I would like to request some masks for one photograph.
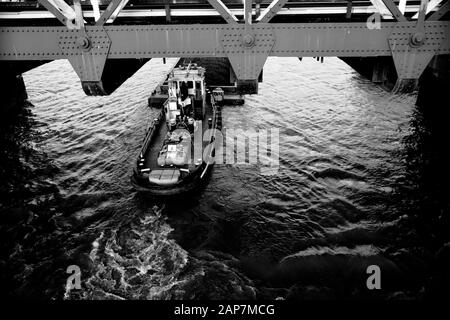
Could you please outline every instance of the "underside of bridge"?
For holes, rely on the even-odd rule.
[[[398,1],[386,0],[357,1],[351,0],[306,1],[292,0],[229,0],[161,0],[157,1],[129,0],[41,0],[20,2],[0,2],[0,58],[2,95],[10,95],[7,104],[11,105],[27,96],[20,74],[45,62],[67,58],[78,75],[85,93],[89,95],[109,95],[150,59],[171,57],[217,59],[223,70],[223,78],[236,85],[242,93],[256,93],[264,64],[268,56],[289,57],[338,57],[375,82],[397,90],[413,88],[426,68],[431,67],[440,78],[442,66],[450,53],[450,40],[449,1],[443,0]]]

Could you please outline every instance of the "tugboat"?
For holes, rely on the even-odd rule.
[[[201,184],[207,177],[214,163],[214,142],[216,129],[221,129],[221,111],[214,99],[214,95],[210,93],[206,86],[205,79],[205,69],[194,63],[187,63],[173,68],[167,79],[168,98],[162,105],[161,111],[150,126],[147,132],[133,171],[131,181],[136,190],[149,193],[153,195],[166,196],[174,195],[191,191]]]

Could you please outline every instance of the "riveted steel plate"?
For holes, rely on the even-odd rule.
[[[228,57],[238,79],[243,80],[250,80],[257,79],[264,65],[266,60],[272,49],[275,43],[275,37],[272,29],[268,28],[248,27],[242,27],[230,28],[223,31],[221,41],[222,47],[227,56]],[[249,39],[251,43],[246,45],[245,39]]]
[[[368,30],[366,23],[352,22],[346,23],[300,23],[254,24],[251,28],[257,28],[262,31],[272,31],[276,40],[269,56],[292,57],[309,57],[326,56],[350,57],[391,56],[391,50],[387,39],[398,23],[394,22],[382,22],[380,29]],[[129,25],[85,26],[88,34],[98,29],[106,31],[111,41],[111,45],[108,55],[108,59],[148,58],[167,57],[228,57],[221,45],[222,34],[236,27],[229,24],[202,24],[200,25]],[[66,58],[58,44],[60,34],[65,31],[70,32],[65,26],[41,27],[0,27],[0,60],[50,60]],[[450,25],[450,21],[425,21],[426,28],[436,32],[445,32]],[[448,37],[438,50],[436,54],[450,54],[450,41]],[[413,32],[416,22],[412,21],[402,24]],[[244,29],[242,25],[238,25],[238,31]]]
[[[81,31],[68,29],[64,26],[40,27],[36,26],[18,27],[0,27],[0,60],[12,61],[51,60],[68,58],[83,81],[92,83],[99,80],[106,59],[117,59],[171,57],[229,57],[240,78],[250,77],[254,78],[266,57],[266,50],[270,56],[287,57],[309,57],[326,56],[349,57],[393,56],[401,77],[417,77],[434,54],[450,54],[450,39],[442,36],[449,34],[450,21],[424,21],[427,38],[425,45],[417,49],[411,49],[405,45],[416,28],[416,20],[403,23],[391,22],[382,22],[380,29],[368,29],[366,23],[355,22],[335,23],[258,23],[251,26],[251,30],[256,33],[255,46],[251,48],[233,47],[237,43],[236,34],[242,37],[245,26],[241,24],[153,25],[131,25],[85,26],[87,34],[101,36],[93,39],[93,50],[86,52],[76,46],[76,41]],[[231,34],[230,41],[224,44],[233,45],[224,50],[222,41],[224,34]],[[260,34],[269,34],[268,38],[267,47],[261,46]],[[275,40],[272,48],[269,40],[272,36]],[[241,66],[248,65],[242,70],[237,65]],[[60,38],[67,36],[74,36],[71,38]],[[394,34],[400,32],[408,35]]]
[[[410,46],[410,38],[417,30],[404,23],[398,23],[393,29],[388,39],[388,41],[398,76],[401,79],[418,79],[428,64],[434,56],[444,44],[450,31],[449,25],[444,23],[440,26],[432,26],[425,24],[424,30],[425,32],[425,41],[421,46],[417,47]]]
[[[62,30],[59,32],[58,43],[62,52],[70,62],[78,75],[82,81],[100,81],[111,44],[111,41],[107,34],[103,28],[91,28],[84,33],[82,30]],[[84,51],[77,41],[86,36],[90,42],[90,49]]]

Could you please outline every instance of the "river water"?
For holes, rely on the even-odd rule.
[[[137,193],[131,187],[129,179],[146,128],[157,111],[147,108],[147,97],[175,60],[170,58],[165,66],[160,59],[153,59],[109,97],[85,97],[77,77],[67,61],[55,61],[23,74],[30,99],[20,113],[2,125],[0,261],[2,295],[46,299],[250,299],[417,298],[441,295],[448,280],[442,260],[448,258],[448,196],[436,182],[446,168],[443,154],[420,108],[415,106],[416,95],[394,95],[371,83],[337,58],[326,59],[323,64],[312,59],[268,58],[258,95],[247,96],[244,106],[224,106],[223,127],[238,129],[279,129],[279,169],[275,175],[263,175],[257,165],[233,164],[215,165],[209,184],[196,196],[162,202]],[[366,266],[376,264],[382,269],[382,290],[368,291]],[[81,268],[82,290],[66,289],[68,265],[77,265]]]

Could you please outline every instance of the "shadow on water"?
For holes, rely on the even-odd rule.
[[[66,270],[69,265],[76,264],[81,266],[89,264],[85,254],[91,249],[91,244],[97,234],[96,227],[108,220],[115,211],[101,205],[118,197],[115,193],[83,194],[68,196],[61,195],[60,187],[53,182],[60,171],[58,167],[45,151],[45,142],[50,132],[47,125],[36,121],[33,111],[34,106],[28,101],[14,114],[10,114],[0,125],[0,143],[1,147],[0,162],[0,236],[0,258],[1,296],[40,299],[49,299],[62,296],[67,275]]]
[[[398,190],[404,200],[404,209],[407,216],[404,227],[401,231],[409,230],[409,241],[411,246],[421,245],[430,256],[426,259],[430,267],[427,274],[421,275],[424,282],[424,297],[431,298],[443,298],[449,296],[448,289],[450,285],[450,226],[450,190],[449,186],[450,176],[450,158],[448,150],[448,139],[450,132],[448,121],[450,114],[447,103],[441,100],[448,88],[449,80],[437,81],[428,69],[424,74],[421,83],[421,89],[410,125],[411,133],[403,139],[406,171],[405,180],[400,183]]]
[[[0,143],[1,147],[0,162],[0,252],[2,295],[14,294],[21,290],[22,279],[13,277],[22,271],[28,273],[34,272],[27,269],[27,261],[32,261],[40,258],[40,251],[28,251],[38,240],[41,235],[53,232],[54,227],[49,219],[53,214],[52,204],[60,197],[58,187],[51,181],[58,169],[43,150],[37,147],[45,138],[45,125],[36,122],[32,114],[33,105],[27,102],[15,112],[3,117],[0,126]],[[33,291],[32,286],[28,290]]]
[[[448,121],[450,113],[446,105],[428,92],[430,85],[423,83],[423,96],[417,100],[409,125],[409,133],[402,140],[401,157],[404,163],[405,173],[396,182],[390,203],[386,208],[399,218],[377,229],[374,235],[386,237],[382,242],[376,237],[372,239],[381,249],[374,250],[369,246],[355,255],[349,253],[358,248],[359,239],[351,236],[344,243],[344,250],[330,249],[337,240],[331,237],[319,238],[302,242],[299,246],[301,253],[293,254],[275,262],[270,259],[253,259],[243,260],[243,264],[249,274],[262,280],[260,284],[260,295],[273,298],[273,288],[288,288],[287,297],[291,299],[367,298],[398,299],[422,298],[429,299],[446,299],[450,285],[450,189],[448,184],[450,180],[450,157],[447,149],[449,133]],[[366,275],[365,268],[371,264],[380,265],[382,272],[383,292],[368,292],[365,286]],[[449,90],[442,86],[438,90]],[[365,230],[364,237],[370,236]]]

